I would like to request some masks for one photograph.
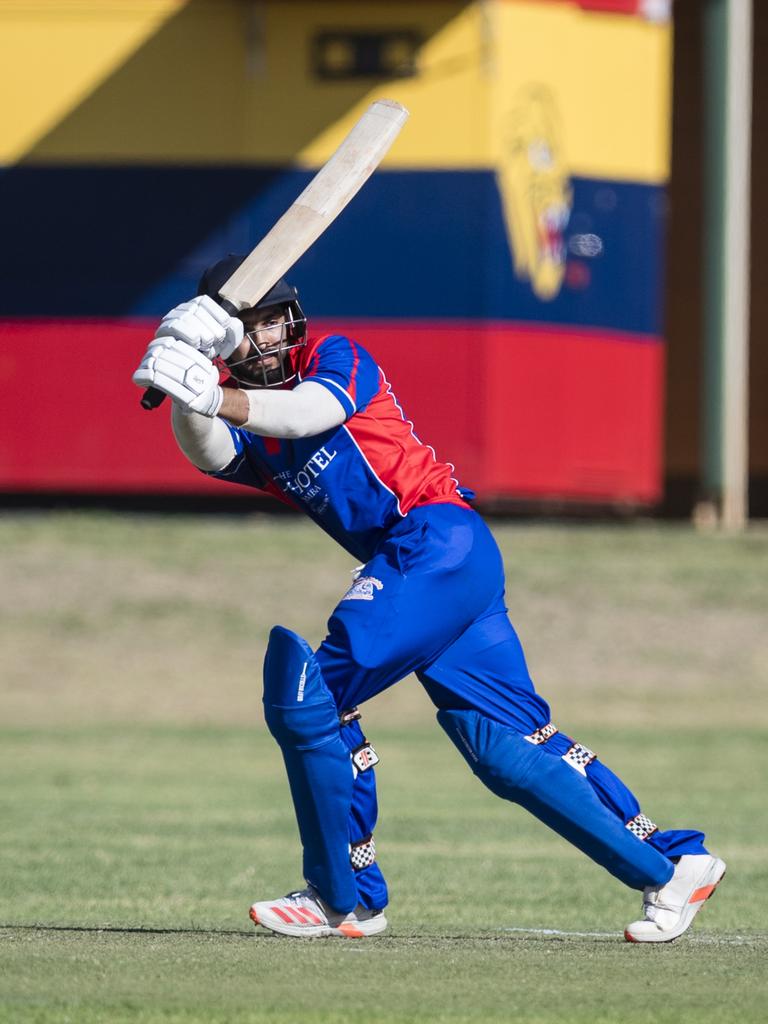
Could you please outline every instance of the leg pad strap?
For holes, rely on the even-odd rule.
[[[372,865],[376,859],[376,849],[373,835],[370,835],[365,838],[350,845],[350,861],[354,871],[360,871]]]

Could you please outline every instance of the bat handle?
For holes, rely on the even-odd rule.
[[[154,387],[150,387],[145,390],[140,402],[142,408],[149,411],[156,409],[167,397],[165,393],[159,389]],[[235,316],[239,310],[237,306],[228,300],[223,299],[220,304],[230,315]]]
[[[140,403],[143,408],[151,411],[158,407],[167,397],[165,393],[159,389],[154,387],[150,387],[145,390]]]

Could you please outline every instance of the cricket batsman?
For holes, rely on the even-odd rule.
[[[502,559],[493,537],[453,473],[415,433],[382,370],[359,342],[339,334],[309,337],[296,289],[280,280],[256,306],[231,317],[222,306],[219,291],[244,257],[228,256],[204,272],[197,297],[169,311],[132,379],[140,388],[155,387],[172,398],[171,425],[179,447],[191,463],[208,475],[257,488],[303,512],[362,564],[357,576],[330,616],[326,638],[315,652],[296,632],[278,624],[272,629],[264,661],[264,708],[267,725],[283,754],[302,844],[305,887],[282,897],[254,903],[249,913],[256,925],[294,937],[368,937],[386,930],[387,885],[376,858],[376,752],[361,730],[359,706],[414,671],[437,709],[437,719],[477,777],[496,794],[523,807],[630,888],[643,892],[642,916],[625,928],[628,942],[669,942],[684,933],[725,874],[725,863],[708,852],[698,829],[662,829],[642,811],[634,794],[591,750],[557,728],[530,678],[522,648],[506,613]]]

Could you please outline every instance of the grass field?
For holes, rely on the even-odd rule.
[[[507,563],[510,605],[540,689],[553,703],[555,721],[592,747],[632,785],[655,821],[703,827],[729,866],[728,877],[689,935],[669,947],[636,947],[622,942],[621,929],[640,909],[637,898],[515,807],[497,800],[475,781],[440,730],[417,683],[410,678],[366,707],[365,728],[381,755],[379,853],[393,893],[387,935],[365,943],[322,941],[301,944],[257,933],[246,919],[250,901],[286,891],[300,882],[298,846],[279,755],[261,719],[259,674],[266,633],[279,620],[318,642],[328,612],[348,583],[352,561],[312,528],[292,520],[71,515],[0,516],[2,672],[0,676],[0,1020],[1,1024],[300,1021],[448,1021],[598,1022],[763,1021],[766,1003],[768,840],[765,825],[768,647],[768,531],[756,530],[742,538],[703,537],[679,526],[575,527],[493,524]]]

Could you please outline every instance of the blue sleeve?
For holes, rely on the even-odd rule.
[[[311,380],[324,386],[334,395],[344,408],[347,419],[366,407],[379,390],[380,374],[379,368],[368,352],[354,340],[341,335],[330,335],[322,340],[310,359],[302,380]]]

